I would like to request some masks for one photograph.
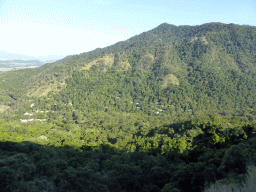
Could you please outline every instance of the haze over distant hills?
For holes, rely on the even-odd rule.
[[[15,70],[27,68],[33,68],[41,66],[45,64],[46,63],[38,60],[0,60],[0,73],[3,72],[5,72]]]
[[[65,57],[66,56],[61,55],[57,55],[41,56],[36,57],[32,56],[28,56],[26,55],[9,53],[5,51],[0,51],[0,73],[9,71],[22,69],[27,68],[33,68],[41,66],[45,64],[46,63],[51,63],[61,59]]]
[[[38,60],[42,62],[47,63],[53,62],[57,60],[59,60],[65,57],[65,55],[57,55],[41,56],[36,56],[38,57],[23,55],[21,54],[9,53],[5,51],[0,51],[0,60]]]
[[[256,26],[248,25],[243,24],[242,26],[252,27],[256,27]]]

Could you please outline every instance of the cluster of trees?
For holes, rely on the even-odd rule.
[[[144,114],[153,115],[160,109],[169,115],[175,114],[187,117],[193,115],[204,113],[210,114],[216,112],[220,112],[232,113],[238,115],[247,115],[248,118],[253,119],[253,114],[255,110],[256,99],[253,95],[256,93],[255,82],[255,77],[250,74],[246,75],[234,70],[222,72],[213,72],[210,70],[205,70],[200,66],[194,65],[188,73],[187,77],[182,76],[182,74],[177,74],[171,76],[177,79],[177,83],[174,83],[170,80],[166,87],[162,86],[162,82],[165,77],[161,77],[150,70],[132,69],[125,71],[111,71],[104,72],[98,69],[97,66],[93,66],[90,70],[86,71],[74,72],[71,77],[66,80],[67,87],[58,94],[53,95],[54,100],[58,102],[58,105],[72,103],[74,109],[82,113],[88,113],[94,111],[119,111],[128,113],[142,111]]]
[[[140,122],[140,127],[127,129],[119,129],[94,123],[92,128],[83,129],[70,125],[66,127],[52,123],[38,122],[31,124],[19,124],[2,120],[0,129],[1,133],[0,152],[0,191],[7,191],[98,191],[157,191],[161,192],[174,191],[203,191],[207,184],[220,180],[226,183],[234,182],[240,184],[245,181],[246,166],[256,163],[255,146],[256,124],[243,121],[239,118],[225,118],[215,115],[189,120],[185,120],[175,123],[153,126]]]

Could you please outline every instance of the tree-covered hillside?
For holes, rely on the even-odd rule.
[[[256,165],[255,153],[256,77],[256,28],[231,24],[211,23],[195,26],[176,26],[165,23],[153,29],[111,46],[78,55],[72,55],[53,63],[49,63],[35,69],[27,69],[0,74],[0,117],[4,120],[0,121],[0,157],[0,172],[4,175],[0,179],[0,189],[4,191],[26,191],[30,189],[36,191],[140,191],[202,191],[207,184],[222,179],[224,183],[235,182],[240,183],[245,179],[246,167],[250,165]],[[46,172],[49,165],[54,172]],[[12,171],[19,169],[17,177]],[[27,169],[31,170],[25,177],[24,173]]]
[[[101,102],[109,102],[110,97],[117,98],[117,92],[123,92],[128,99],[144,103],[142,110],[152,103],[162,102],[176,107],[176,111],[191,109],[194,113],[201,112],[221,112],[240,113],[244,110],[250,113],[254,111],[255,101],[254,97],[255,91],[256,35],[256,29],[252,27],[239,26],[233,24],[227,25],[219,23],[210,23],[198,26],[173,26],[165,23],[150,31],[145,32],[126,41],[118,43],[112,46],[82,54],[67,57],[55,63],[47,64],[37,69],[19,71],[1,75],[1,97],[5,98],[4,101],[9,100],[9,106],[15,103],[15,99],[25,99],[24,94],[29,99],[34,96],[41,98],[51,92],[56,93],[66,87],[62,94],[62,100],[57,93],[58,100],[78,102],[77,96],[69,96],[64,93],[73,92],[86,85],[91,88],[78,91],[81,98],[86,96],[91,90],[102,97]],[[106,97],[102,95],[102,90],[99,85],[113,93],[106,92]],[[125,102],[123,98],[117,103]],[[73,87],[72,83],[77,83]]]

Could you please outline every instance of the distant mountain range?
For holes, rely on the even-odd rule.
[[[44,63],[48,63],[56,61],[61,59],[65,57],[65,55],[55,55],[43,56],[33,57],[35,56],[30,56],[19,54],[9,53],[5,51],[0,51],[0,60],[36,60],[40,61]]]
[[[252,27],[256,27],[256,26],[248,25],[241,25],[243,26]]]
[[[38,67],[46,63],[38,60],[0,60],[0,68],[15,68],[20,67],[18,68],[23,67],[32,67],[30,66]]]

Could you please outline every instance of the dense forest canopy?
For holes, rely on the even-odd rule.
[[[27,69],[0,74],[0,136],[0,190],[5,191],[66,191],[175,191],[202,191],[217,180],[227,183],[233,182],[241,184],[244,180],[247,166],[255,164],[256,75],[256,27],[241,26],[233,24],[211,23],[194,26],[177,26],[164,23],[156,28],[105,48],[66,57],[61,60],[33,69]]]

